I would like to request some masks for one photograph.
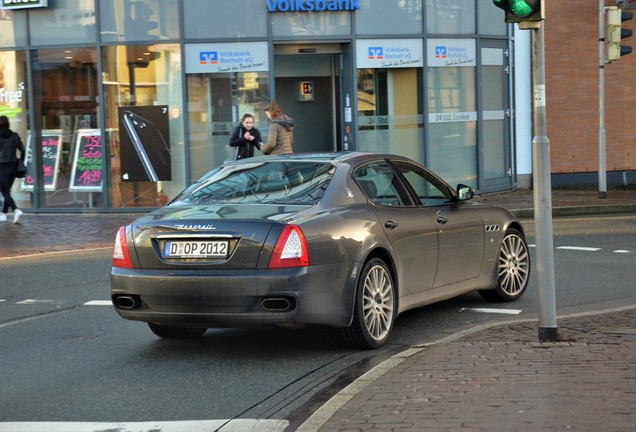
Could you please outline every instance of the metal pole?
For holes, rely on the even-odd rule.
[[[598,137],[599,141],[598,145],[599,157],[598,182],[599,186],[598,199],[604,199],[607,197],[606,174],[606,140],[604,94],[604,46],[605,40],[604,36],[605,30],[605,11],[604,0],[599,0],[599,135]]]
[[[547,132],[545,88],[545,82],[544,21],[538,29],[532,30],[532,53],[534,96],[534,136],[532,142],[532,148],[534,171],[533,181],[534,193],[534,213],[536,237],[536,265],[539,301],[539,325],[538,334],[540,342],[552,342],[557,340],[554,264],[553,243],[550,150]]]

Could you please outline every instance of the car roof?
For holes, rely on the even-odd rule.
[[[345,162],[352,162],[357,163],[366,160],[384,159],[387,158],[408,160],[408,159],[398,155],[367,152],[331,152],[329,153],[298,153],[277,155],[259,156],[253,158],[245,159],[236,162],[250,163],[264,161],[272,162],[289,161],[302,161],[325,162],[329,162],[335,165]]]

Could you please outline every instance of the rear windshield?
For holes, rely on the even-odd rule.
[[[283,204],[314,205],[320,200],[335,171],[335,167],[329,163],[321,162],[289,161],[274,161],[272,162],[263,162],[232,164],[215,169],[197,181],[178,196],[170,205],[190,205],[235,204]]]

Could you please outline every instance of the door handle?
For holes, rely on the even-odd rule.
[[[448,221],[444,216],[438,215],[436,219],[437,222],[442,225],[448,222]]]
[[[397,222],[390,220],[389,220],[384,223],[384,226],[389,229],[393,229],[397,228],[398,224]]]

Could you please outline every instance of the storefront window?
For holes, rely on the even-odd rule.
[[[497,7],[491,2],[485,2],[477,2],[478,7],[479,25],[479,33],[483,35],[498,35],[505,36],[507,33],[507,25],[503,17],[502,10]]]
[[[106,42],[171,40],[179,38],[179,9],[177,0],[113,0],[107,1],[99,0],[101,41]]]
[[[26,11],[20,11],[4,10],[0,9],[0,47],[6,47],[10,48],[18,46],[23,46],[27,44],[27,40]]]
[[[243,0],[239,1],[233,0],[189,0],[184,3],[184,21],[189,24],[183,29],[186,39],[223,38],[228,38],[232,39],[250,37],[267,37],[267,22],[266,3],[262,0]]]
[[[476,19],[475,6],[476,0],[426,0],[427,9],[426,13],[427,19],[427,27],[426,32],[430,34],[473,34],[476,30]],[[481,2],[486,3],[482,0]]]
[[[242,72],[232,73],[188,74],[188,92],[190,133],[189,137],[190,149],[191,173],[193,181],[214,167],[221,165],[225,160],[232,159],[235,149],[228,146],[230,135],[244,114],[249,113],[255,117],[255,127],[260,130],[264,139],[269,123],[262,110],[269,100],[268,72]]]
[[[0,53],[0,115],[4,115],[8,117],[11,129],[19,134],[25,146],[27,145],[28,129],[28,89],[26,85],[26,53],[23,51],[4,51]],[[27,208],[32,206],[31,197],[29,193],[22,190],[22,183],[20,178],[15,180],[11,193],[19,208]]]
[[[106,128],[105,141],[110,157],[108,166],[110,182],[108,186],[110,207],[152,207],[164,204],[185,187],[185,168],[184,147],[181,66],[181,50],[178,44],[158,44],[152,45],[118,46],[108,47],[103,50],[103,75]]]
[[[421,110],[422,80],[420,68],[396,68],[394,69],[359,69],[357,78],[358,88],[358,149],[362,151],[382,152],[398,154],[424,162],[424,153],[423,116]]]
[[[32,45],[57,45],[71,43],[79,43],[84,44],[96,41],[96,26],[95,5],[93,1],[79,0],[56,0],[54,8],[37,8],[29,11],[29,28]]]
[[[423,31],[422,26],[422,0],[399,0],[388,9],[386,0],[360,0],[360,10],[356,12],[355,16],[356,20],[356,30],[358,35],[391,34],[419,34]]]
[[[294,36],[325,36],[348,35],[351,33],[351,14],[348,12],[283,12],[270,14],[272,22],[272,30],[273,36],[279,37]]]
[[[439,173],[452,184],[463,183],[477,187],[477,139],[476,130],[477,122],[475,84],[475,67],[458,67],[450,66],[448,67],[433,67],[428,69],[428,101],[429,123],[429,154],[428,167]]]
[[[103,206],[102,186],[103,164],[103,152],[99,127],[96,52],[95,48],[66,49],[37,50],[32,52],[33,86],[36,116],[36,129],[28,132],[27,166],[30,174],[22,181],[22,189],[39,196],[39,206],[44,207],[67,208]],[[82,184],[84,174],[92,180]],[[85,145],[90,134],[91,140],[88,150]],[[85,158],[81,155],[85,149],[87,153]],[[91,185],[87,190],[81,186]]]

